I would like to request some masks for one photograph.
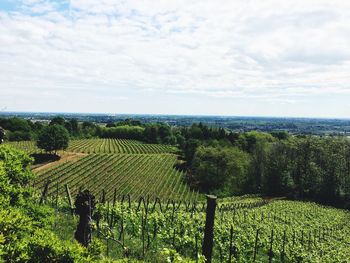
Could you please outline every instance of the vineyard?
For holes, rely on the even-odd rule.
[[[65,185],[68,184],[73,194],[76,194],[81,188],[88,189],[97,195],[104,193],[106,199],[110,201],[115,190],[120,195],[127,194],[134,196],[136,192],[139,195],[148,195],[151,197],[170,198],[188,200],[194,201],[201,197],[198,192],[191,190],[184,181],[185,176],[184,173],[174,168],[177,160],[177,156],[172,154],[176,149],[170,146],[158,144],[146,144],[134,140],[114,139],[84,139],[71,141],[67,150],[60,155],[64,157],[67,153],[72,154],[84,153],[86,155],[77,155],[75,159],[65,161],[50,165],[47,169],[41,169],[34,172],[38,175],[34,186],[41,190],[48,181],[50,181],[49,193],[59,188],[59,195],[65,194]],[[43,152],[32,141],[10,142],[15,147],[25,151],[30,154]]]
[[[96,195],[100,195],[104,191],[107,200],[111,200],[115,190],[119,195],[128,194],[132,196],[137,193],[139,195],[148,195],[153,197],[183,199],[184,200],[196,200],[199,196],[198,192],[193,191],[183,182],[184,178],[184,174],[173,167],[177,159],[175,155],[167,154],[89,154],[77,161],[67,162],[48,169],[39,171],[35,185],[36,188],[42,189],[46,182],[50,179],[51,183],[50,193],[55,190],[58,184],[60,196],[65,193],[65,184],[68,184],[71,189],[73,195],[77,193],[80,188],[88,189]]]
[[[90,139],[88,140],[73,140],[70,145],[67,151],[89,153],[119,153],[142,154],[165,153],[171,153],[175,151],[175,148],[170,146],[159,144],[145,144],[138,141],[133,140],[117,139]]]
[[[6,142],[5,145],[10,145],[16,148],[24,151],[29,154],[39,153],[43,153],[43,151],[37,147],[34,141],[16,141],[12,142]]]
[[[146,144],[135,140],[113,139],[82,139],[71,141],[68,148],[65,152],[59,153],[63,158],[67,153],[72,154],[84,153],[85,155],[77,155],[76,159],[58,163],[50,166],[46,169],[41,169],[37,172],[37,179],[34,185],[37,188],[41,189],[46,182],[50,180],[50,186],[59,187],[59,194],[64,194],[65,185],[68,184],[72,191],[72,194],[76,194],[80,188],[88,189],[95,194],[101,194],[104,190],[105,197],[110,200],[112,194],[115,190],[119,195],[128,194],[132,196],[136,193],[153,197],[171,198],[195,201],[200,197],[198,193],[191,190],[184,182],[185,174],[173,168],[177,160],[176,155],[172,154],[176,149],[170,146],[158,144]],[[13,146],[25,151],[30,154],[35,153],[41,153],[42,151],[36,147],[35,142],[29,141],[8,143]],[[52,187],[48,191],[54,191]]]
[[[346,262],[350,258],[349,239],[350,229],[349,224],[350,216],[349,212],[305,202],[277,200],[273,201],[267,201],[257,197],[243,197],[230,202],[226,200],[219,200],[216,211],[214,230],[213,262]],[[160,251],[168,256],[169,262],[182,262],[170,260],[174,258],[185,258],[190,259],[194,262],[202,262],[201,249],[204,234],[205,214],[205,202],[162,202],[154,200],[149,201],[140,197],[138,202],[128,202],[126,198],[120,198],[114,201],[99,205],[96,212],[97,227],[95,234],[105,243],[106,254],[114,259],[126,257],[133,259],[141,259],[147,262],[155,262]],[[64,220],[73,220],[66,216]],[[57,229],[62,232],[68,229]]]
[[[66,202],[76,196],[80,189],[89,189],[99,201],[94,214],[94,236],[103,242],[106,256],[112,259],[127,258],[132,261],[164,262],[164,256],[168,262],[180,262],[184,257],[186,262],[204,262],[201,252],[205,229],[205,217],[206,205],[201,194],[190,189],[184,181],[185,174],[174,168],[178,157],[172,153],[173,149],[169,146],[144,144],[135,141],[104,139],[73,140],[66,152],[77,156],[63,162],[52,163],[49,167],[34,171],[37,175],[34,185],[56,209],[57,222],[54,229],[61,238],[70,240],[78,221],[68,213],[72,208],[72,201]],[[215,215],[214,234],[213,262],[346,262],[350,257],[350,225],[350,212],[318,205],[313,203],[261,198],[257,196],[245,196],[219,199]],[[38,152],[34,144],[29,142],[19,142],[14,145],[29,152]]]
[[[157,144],[146,144],[135,140],[115,139],[81,139],[79,140],[72,140],[69,145],[67,152],[86,153],[105,153],[116,154],[120,153],[127,154],[147,154],[170,153],[174,153],[176,149],[173,147],[167,145]],[[40,153],[43,151],[36,147],[35,142],[31,141],[21,141],[17,142],[9,142],[7,143],[30,154],[35,153]]]

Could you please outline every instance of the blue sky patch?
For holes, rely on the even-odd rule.
[[[1,0],[0,3],[0,10],[5,11],[12,11],[16,10],[17,6],[18,8],[19,2],[20,1],[6,0]]]

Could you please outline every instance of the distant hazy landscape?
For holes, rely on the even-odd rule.
[[[190,115],[168,115],[136,114],[115,114],[73,113],[61,113],[27,112],[1,112],[0,117],[4,116],[11,117],[16,116],[35,121],[44,121],[48,122],[52,117],[59,115],[68,118],[75,118],[81,121],[89,121],[104,124],[121,121],[125,119],[137,119],[144,123],[148,123],[163,122],[173,126],[189,126],[195,123],[201,122],[206,125],[227,128],[236,132],[253,131],[253,130],[266,132],[275,131],[285,131],[294,134],[325,135],[335,135],[348,136],[350,133],[350,119],[314,118],[276,117],[232,116],[212,116]]]

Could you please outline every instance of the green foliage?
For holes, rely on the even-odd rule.
[[[124,125],[133,126],[142,126],[142,125],[141,121],[140,121],[136,119],[125,119],[124,121],[120,121],[116,123],[115,122],[115,126],[126,126]]]
[[[65,192],[64,184],[68,183],[71,190],[72,195],[76,194],[80,187],[88,189],[97,196],[101,193],[102,189],[105,190],[108,200],[112,200],[114,191],[121,195],[125,195],[129,194],[135,197],[142,195],[153,197],[182,199],[188,201],[198,199],[198,192],[192,190],[184,183],[184,173],[174,168],[177,159],[175,155],[169,154],[90,154],[82,158],[75,162],[70,162],[62,163],[54,167],[39,172],[35,185],[36,189],[43,189],[44,185],[49,178],[53,185],[59,184],[59,194],[64,196]],[[55,193],[56,189],[54,186],[49,189],[49,194]]]
[[[77,119],[72,119],[68,121],[69,125],[70,130],[69,131],[72,136],[78,136],[80,133],[80,127],[78,122]]]
[[[221,189],[223,195],[241,194],[242,186],[246,177],[246,174],[249,162],[248,154],[235,147],[227,147],[223,148],[219,147],[208,147],[200,146],[197,150],[193,160],[192,168],[197,180],[200,182],[200,186],[205,192],[210,192]]]
[[[63,126],[55,124],[54,125],[43,128],[43,129],[39,136],[38,135],[37,146],[42,149],[43,149],[48,152],[55,152],[58,150],[63,150],[67,148],[68,147],[69,139],[69,133]]]
[[[4,145],[8,145],[20,150],[21,150],[27,153],[27,154],[42,153],[42,150],[38,148],[35,141],[18,141],[14,142],[5,142]]]
[[[8,140],[11,141],[22,141],[31,140],[31,134],[29,132],[19,131],[12,131],[14,132],[9,131],[6,135]]]
[[[133,139],[138,140],[142,139],[144,128],[139,126],[135,126],[123,125],[124,126],[120,126],[108,128],[102,128],[100,137],[105,138],[110,138],[129,139]]]
[[[270,133],[272,134],[271,135],[276,138],[280,140],[283,140],[288,139],[289,135],[286,131],[274,131]]]
[[[59,125],[64,126],[65,124],[65,120],[64,118],[60,116],[55,116],[57,117],[52,118],[50,122],[50,125]]]
[[[224,157],[216,154],[213,148],[229,148],[234,149],[232,143],[248,154],[249,163],[247,170],[241,178],[239,187],[229,186],[229,193],[258,193],[275,196],[282,195],[294,198],[307,199],[339,206],[349,206],[350,200],[350,167],[349,163],[350,149],[350,142],[347,138],[304,136],[287,136],[283,131],[270,134],[253,131],[240,134],[235,140],[233,135],[223,139],[199,140],[191,139],[191,136],[198,137],[190,134],[195,130],[206,131],[203,125],[192,126],[187,135],[187,139],[183,144],[183,154],[190,172],[189,176],[190,182],[193,186],[198,186],[205,191],[212,191],[216,189],[216,193],[220,195],[227,193],[227,184],[225,180],[226,162]],[[235,153],[228,153],[227,156],[235,157]],[[246,167],[247,161],[243,161],[242,167]],[[205,147],[212,147],[204,151]]]
[[[29,189],[25,188],[28,184],[34,177],[33,173],[31,173],[29,166],[33,160],[27,155],[21,151],[13,148],[7,145],[1,145],[0,148],[0,197],[1,205],[7,205],[9,204],[14,205],[19,204],[23,204],[25,200],[30,194]]]
[[[142,140],[147,142],[150,143],[160,143],[172,145],[179,143],[177,140],[177,136],[175,136],[173,131],[169,125],[162,123],[158,123],[156,124],[149,124],[145,125],[145,128],[142,136]]]
[[[350,194],[349,189],[349,183],[350,169],[347,161],[350,153],[350,144],[348,140],[337,138],[322,138],[312,137],[298,138],[294,137],[287,140],[277,142],[271,145],[268,151],[268,156],[265,167],[265,180],[264,187],[267,194],[277,195],[290,193],[290,195],[300,198],[307,198],[330,204],[340,204],[349,199]]]
[[[241,149],[250,153],[254,151],[256,145],[260,143],[261,144],[272,142],[276,140],[271,134],[258,132],[256,131],[252,131],[250,132],[242,133],[239,137],[237,143]]]
[[[200,145],[200,141],[196,139],[189,139],[189,141],[188,139],[184,145],[184,157],[187,162],[188,166],[191,166],[197,147]]]
[[[92,138],[96,136],[101,136],[102,131],[101,127],[91,122],[84,121],[81,126],[81,137],[86,138]]]
[[[153,125],[147,125],[145,129],[143,134],[143,138],[144,136],[146,142],[153,143],[157,143],[159,142],[158,133],[157,127]]]
[[[6,130],[8,130],[12,132],[15,131],[30,132],[31,130],[30,123],[31,122],[21,118],[14,117],[12,118],[0,118],[0,126],[4,128]]]
[[[0,118],[0,126],[4,129],[0,130],[0,143],[2,139],[4,139],[12,141],[17,141],[30,140],[32,136],[31,131],[32,133],[31,125],[30,127],[31,122],[26,120],[14,117],[15,118],[8,118],[4,119]],[[6,129],[6,134],[5,132]]]
[[[22,151],[13,148],[7,145],[1,145],[0,148],[0,262],[63,262],[91,262],[100,259],[101,246],[96,243],[88,251],[77,243],[63,242],[49,229],[53,221],[53,210],[46,206],[40,206],[35,203],[32,197],[32,193],[28,185],[34,177],[29,168],[32,159]]]
[[[67,262],[88,262],[90,257],[88,251],[76,243],[71,243],[63,242],[51,231],[42,227],[38,227],[36,221],[22,213],[23,209],[10,208],[12,209],[9,211],[0,210],[0,231],[3,241],[1,245],[1,249],[3,252],[2,258],[7,262]]]
[[[110,138],[106,139],[92,139],[72,140],[69,146],[68,151],[74,152],[95,153],[111,153],[118,154],[116,153],[139,154],[167,153],[172,153],[176,150],[172,147],[167,145],[153,144],[146,144],[139,141],[134,140],[122,139],[113,139]]]
[[[264,187],[263,191],[270,194],[276,196],[281,195],[290,195],[292,190],[295,189],[295,184],[293,178],[293,174],[291,170],[291,163],[289,157],[287,153],[288,149],[283,143],[274,143],[270,148],[269,153],[265,159],[266,163],[266,168],[265,176],[262,183]]]
[[[92,241],[89,245],[87,249],[88,255],[90,255],[93,259],[100,260],[102,259],[101,255],[102,255],[105,249],[105,248],[101,240],[94,238],[96,239],[92,239]]]
[[[229,252],[231,247],[231,262],[253,262],[255,242],[257,243],[257,249],[256,262],[269,262],[268,258],[270,248],[271,232],[274,231],[274,235],[272,247],[273,262],[281,262],[282,254],[285,262],[346,262],[350,255],[349,244],[350,226],[346,223],[350,219],[350,215],[348,211],[321,206],[314,203],[279,200],[267,201],[257,197],[247,196],[237,196],[218,200],[214,228],[213,262],[229,262]],[[99,206],[100,222],[100,230],[107,228],[108,236],[120,239],[129,252],[129,259],[132,263],[142,259],[146,262],[205,262],[201,252],[201,246],[204,234],[205,218],[205,209],[187,210],[184,204],[175,203],[175,212],[171,206],[167,210],[164,202],[162,212],[157,208],[146,211],[142,208],[138,211],[136,202],[129,208],[126,202],[123,204],[118,202],[114,209],[110,206]],[[113,212],[115,221],[110,228],[110,217]],[[123,258],[123,253],[113,254],[113,258]],[[118,246],[113,249],[122,252],[122,248]],[[230,235],[231,226],[233,231],[232,240]],[[224,207],[234,207],[225,211]],[[256,236],[257,230],[259,234],[256,242]],[[202,206],[201,202],[198,207]]]
[[[158,253],[157,258],[157,260],[156,261],[160,263],[195,263],[193,262],[201,263],[205,263],[206,261],[204,256],[200,255],[198,259],[196,260],[192,260],[188,258],[186,258],[180,255],[175,249],[168,248],[164,248]]]

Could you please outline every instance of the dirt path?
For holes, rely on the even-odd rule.
[[[64,163],[68,161],[77,161],[81,158],[87,155],[88,154],[83,153],[65,152],[63,153],[61,153],[61,157],[58,161],[50,162],[38,165],[33,167],[32,170],[35,173],[40,171],[51,167],[61,163]]]

